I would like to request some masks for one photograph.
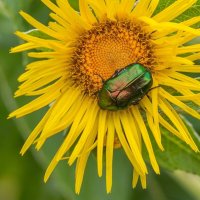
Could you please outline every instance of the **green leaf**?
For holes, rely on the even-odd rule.
[[[69,2],[74,9],[78,11],[79,11],[79,1],[77,0],[69,0]]]
[[[197,153],[192,150],[188,145],[173,135],[167,130],[163,128],[161,129],[162,135],[162,142],[165,149],[166,150],[162,152],[156,145],[155,142],[153,142],[155,154],[158,162],[160,166],[166,169],[171,171],[179,169],[187,172],[195,174],[200,175],[200,153]],[[200,150],[200,138],[196,132],[194,130],[192,126],[187,120],[183,118],[184,122],[188,129],[196,144],[199,148]]]

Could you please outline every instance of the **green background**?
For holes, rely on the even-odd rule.
[[[91,156],[88,163],[81,192],[78,197],[74,192],[74,166],[69,168],[65,161],[61,162],[47,183],[43,183],[43,176],[46,168],[51,159],[62,140],[63,134],[52,138],[47,142],[42,151],[38,152],[32,147],[22,158],[19,154],[20,149],[28,135],[41,118],[46,108],[21,119],[14,120],[14,119],[7,120],[8,113],[32,99],[21,97],[15,100],[13,99],[13,95],[18,86],[17,79],[20,74],[24,71],[24,67],[29,61],[25,53],[11,54],[8,53],[10,48],[17,45],[22,42],[13,34],[16,30],[25,31],[33,28],[22,19],[18,13],[20,10],[24,10],[42,22],[47,24],[49,11],[39,0],[0,0],[0,159],[0,200],[42,200],[46,199],[51,200],[134,200],[132,199],[143,200],[200,200],[200,177],[179,171],[173,172],[166,169],[176,168],[180,163],[174,166],[168,165],[169,161],[174,162],[178,158],[167,153],[163,154],[158,153],[158,157],[161,164],[165,169],[161,170],[161,176],[156,176],[149,168],[148,183],[148,190],[142,190],[140,184],[134,191],[131,187],[132,175],[132,168],[122,150],[116,150],[114,157],[114,168],[112,193],[107,195],[105,191],[105,175],[101,178],[97,178],[96,161],[95,156]],[[190,164],[183,157],[182,162],[183,168],[189,166],[187,171],[193,171],[198,174],[200,164]],[[191,121],[199,133],[200,130],[198,122],[191,119]],[[165,146],[171,146],[171,152],[175,149],[167,141]],[[77,8],[77,1],[72,1],[73,6]],[[159,6],[161,8],[167,6],[167,3]],[[199,157],[194,161],[200,163]],[[188,158],[193,156],[189,153]],[[170,147],[167,151],[170,152]]]

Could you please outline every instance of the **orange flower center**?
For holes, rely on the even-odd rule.
[[[150,42],[150,38],[151,34],[144,30],[144,24],[135,20],[131,21],[126,20],[116,21],[107,20],[98,24],[94,24],[92,29],[83,33],[79,38],[77,42],[76,49],[72,57],[72,68],[71,70],[73,79],[75,84],[82,87],[84,92],[90,95],[94,95],[101,89],[103,81],[107,80],[109,78],[114,74],[116,70],[123,68],[130,64],[135,62],[140,63],[149,68],[153,66],[154,61],[152,49],[152,43]]]

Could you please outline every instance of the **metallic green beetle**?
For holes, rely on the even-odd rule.
[[[129,105],[133,105],[136,104],[147,94],[151,87],[153,83],[153,79],[151,73],[147,68],[140,64],[136,63],[129,65],[122,69],[115,72],[113,76],[105,81],[101,89],[98,93],[98,102],[99,106],[103,109],[114,111],[127,108]]]

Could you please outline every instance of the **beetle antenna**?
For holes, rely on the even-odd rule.
[[[148,92],[149,92],[154,89],[161,87],[159,84],[158,86],[156,86],[152,88],[150,88]],[[147,94],[145,95],[149,98],[151,97]]]

